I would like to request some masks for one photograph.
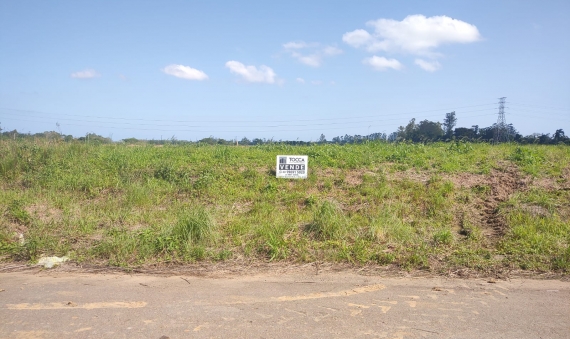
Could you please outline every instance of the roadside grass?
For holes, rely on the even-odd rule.
[[[553,270],[570,271],[570,194],[568,190],[560,191],[547,191],[543,189],[538,189],[513,196],[503,207],[509,224],[513,225],[499,246],[499,251],[509,256],[512,260],[511,264],[526,269],[540,270],[544,271]]]
[[[406,269],[428,269],[438,273],[460,268],[489,271],[503,268],[570,272],[570,148],[566,146],[498,145],[458,143],[412,144],[390,144],[373,142],[359,145],[327,145],[295,146],[276,144],[246,147],[194,145],[137,146],[17,141],[0,141],[0,255],[6,260],[35,260],[43,255],[68,255],[79,262],[128,267],[167,263],[228,260],[241,257],[257,260],[304,262],[321,261],[390,265]],[[477,216],[496,189],[488,178],[508,167],[516,170],[530,184],[512,193],[496,207],[496,213],[505,223],[505,233],[490,238],[485,220]],[[307,180],[278,180],[273,173],[277,154],[305,154],[309,156],[309,176]]]

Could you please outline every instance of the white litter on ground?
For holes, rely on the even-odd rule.
[[[64,262],[69,260],[68,256],[60,257],[52,256],[54,257],[43,257],[39,259],[38,264],[39,265],[43,265],[45,269],[46,268],[51,268]]]

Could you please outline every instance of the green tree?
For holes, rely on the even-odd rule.
[[[453,129],[455,126],[457,122],[457,117],[456,119],[455,111],[446,114],[443,124],[445,136],[450,139],[453,134]]]
[[[439,139],[444,135],[444,131],[441,126],[441,123],[427,120],[423,120],[417,125],[417,129],[416,136],[414,141],[435,141]]]
[[[416,136],[417,128],[418,127],[415,122],[415,118],[412,118],[406,126],[400,126],[397,131],[397,136],[396,140],[414,140]]]
[[[474,129],[470,128],[460,127],[456,128],[455,129],[453,135],[454,135],[456,139],[466,139],[468,140],[475,139],[475,134],[476,136]]]
[[[563,130],[564,129],[559,129],[555,131],[553,138],[553,140],[555,143],[564,142],[568,141],[569,139],[565,134]]]

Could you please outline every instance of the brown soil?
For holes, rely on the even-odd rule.
[[[348,263],[340,263],[320,262],[302,263],[289,261],[269,262],[255,259],[238,258],[219,262],[205,262],[186,264],[154,264],[133,268],[112,267],[103,262],[91,264],[81,264],[69,262],[49,270],[22,262],[0,263],[0,273],[21,272],[42,273],[46,274],[69,273],[125,274],[133,275],[138,274],[165,276],[185,275],[214,278],[235,277],[262,274],[312,274],[317,275],[329,273],[353,273],[366,276],[403,277],[441,277],[467,279],[472,278],[485,278],[505,280],[516,278],[547,279],[557,279],[563,281],[570,281],[570,275],[562,273],[506,269],[486,271],[464,268],[451,271],[419,270],[403,270],[399,267],[392,265],[385,266],[372,264],[364,265],[355,265]]]
[[[352,171],[349,171],[346,176],[344,180],[344,182],[348,185],[353,187],[356,186],[361,185],[363,181],[363,176],[365,172],[366,171],[360,170],[356,170]]]
[[[454,212],[457,216],[455,221],[456,225],[454,229],[460,233],[465,234],[469,232],[465,227],[467,223],[478,226],[482,229],[484,235],[492,242],[496,241],[505,234],[507,227],[505,217],[499,213],[499,206],[502,202],[507,201],[513,193],[527,190],[530,185],[542,184],[546,185],[552,183],[533,182],[531,178],[524,176],[515,165],[506,161],[499,164],[499,169],[493,169],[489,175],[476,174],[470,173],[446,174],[439,174],[442,180],[451,181],[456,187],[467,188],[479,187],[483,188],[488,187],[489,191],[484,199],[476,198],[465,208]],[[391,179],[402,180],[406,179],[424,183],[428,182],[433,175],[427,172],[418,172],[415,170],[406,170],[408,171],[391,173],[387,176]],[[537,213],[544,213],[544,211],[537,211]],[[549,188],[557,187],[550,185]]]
[[[62,216],[62,211],[58,209],[53,208],[46,204],[34,204],[25,208],[26,212],[28,212],[34,218],[39,220],[44,223],[55,222],[61,220]]]
[[[528,186],[528,179],[523,179],[521,174],[515,166],[510,164],[505,164],[502,168],[493,170],[487,179],[487,183],[490,187],[490,193],[484,201],[476,206],[479,211],[482,222],[483,233],[492,240],[503,236],[507,228],[506,221],[503,215],[500,214],[498,209],[499,204],[507,200],[514,192],[525,190]]]
[[[232,205],[231,210],[232,213],[237,215],[239,214],[243,214],[249,212],[252,208],[253,202],[249,201],[245,202],[236,202]]]
[[[561,175],[559,177],[551,178],[542,178],[533,180],[532,184],[537,187],[549,190],[570,190],[570,167],[568,167],[563,170]]]

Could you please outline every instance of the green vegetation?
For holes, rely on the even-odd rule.
[[[305,262],[320,261],[391,265],[405,269],[429,269],[437,273],[464,268],[475,270],[517,269],[570,272],[570,147],[563,145],[491,145],[483,143],[446,143],[420,144],[376,142],[340,145],[322,143],[302,146],[272,143],[255,146],[188,144],[184,145],[118,144],[66,142],[35,142],[31,140],[0,140],[0,259],[5,260],[34,260],[43,255],[68,255],[77,262],[130,267],[167,263],[242,259]],[[273,173],[277,154],[305,154],[309,156],[309,178],[297,181],[277,179]]]

